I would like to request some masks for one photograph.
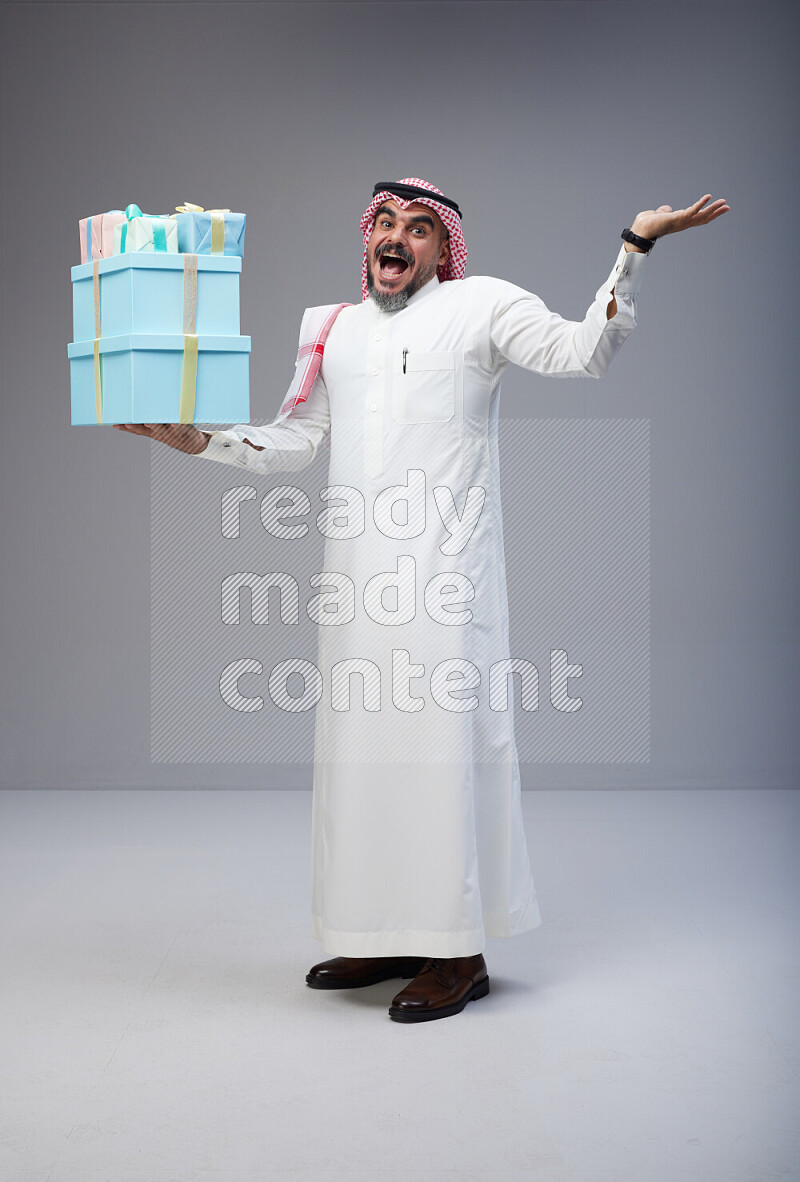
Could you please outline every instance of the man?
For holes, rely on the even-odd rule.
[[[361,304],[322,311],[327,334],[300,343],[298,374],[322,351],[321,367],[310,385],[296,381],[277,419],[271,425],[205,433],[190,425],[129,425],[121,429],[158,439],[184,452],[268,475],[309,465],[323,440],[330,438],[329,488],[347,503],[326,539],[325,577],[347,593],[332,617],[321,615],[319,662],[325,692],[317,705],[312,826],[312,932],[334,956],[312,967],[306,983],[320,989],[359,987],[394,977],[409,980],[388,1011],[395,1021],[424,1021],[453,1015],[490,991],[484,937],[517,935],[541,923],[522,822],[519,771],[513,733],[513,702],[497,446],[500,379],[508,362],[553,377],[603,377],[633,327],[645,256],[656,238],[714,220],[730,207],[708,194],[680,212],[666,205],[637,214],[603,286],[581,322],[565,321],[527,290],[488,276],[464,278],[467,254],[458,204],[421,178],[377,184],[361,223],[364,240]],[[352,672],[363,678],[360,704],[348,699]],[[386,604],[383,591],[395,589],[396,603]]]

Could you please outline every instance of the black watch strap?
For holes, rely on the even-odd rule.
[[[624,228],[621,234],[621,238],[644,251],[645,253],[649,253],[655,245],[656,240],[647,239],[637,235],[629,228]]]

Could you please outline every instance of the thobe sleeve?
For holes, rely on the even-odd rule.
[[[539,297],[511,284],[505,284],[493,310],[490,333],[491,345],[495,362],[502,363],[502,359],[541,374],[559,377],[603,377],[620,347],[636,324],[636,297],[643,279],[646,254],[626,251],[623,244],[608,278],[600,288],[582,321],[570,321],[549,310]],[[611,319],[607,319],[607,306],[616,297],[617,311]]]
[[[282,420],[265,426],[235,424],[233,428],[213,432],[206,449],[194,458],[216,460],[267,474],[282,471],[297,471],[310,465],[330,428],[329,398],[321,373],[316,379],[307,399]],[[244,441],[246,438],[263,451],[256,450]]]

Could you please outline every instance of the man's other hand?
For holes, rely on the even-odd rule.
[[[147,436],[178,450],[190,454],[198,454],[205,450],[209,442],[210,434],[202,431],[191,424],[113,424],[114,428],[134,434]]]

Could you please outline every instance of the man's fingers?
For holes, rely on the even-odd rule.
[[[708,224],[724,213],[729,211],[730,207],[724,199],[716,199],[711,205],[701,209],[697,209],[697,203],[683,211],[685,219],[684,228],[692,228]],[[711,195],[706,195],[706,200]]]
[[[148,424],[112,424],[116,428],[131,433],[139,435],[151,436],[152,432]]]
[[[711,198],[712,194],[707,193],[693,204],[689,208],[690,211],[698,210]]]
[[[729,207],[724,199],[717,199],[708,207],[698,212],[695,218],[696,224],[703,224],[715,219],[722,213],[727,211]]]
[[[707,218],[708,221],[714,220],[721,215],[729,210],[730,207],[723,203],[720,207],[715,209]]]

